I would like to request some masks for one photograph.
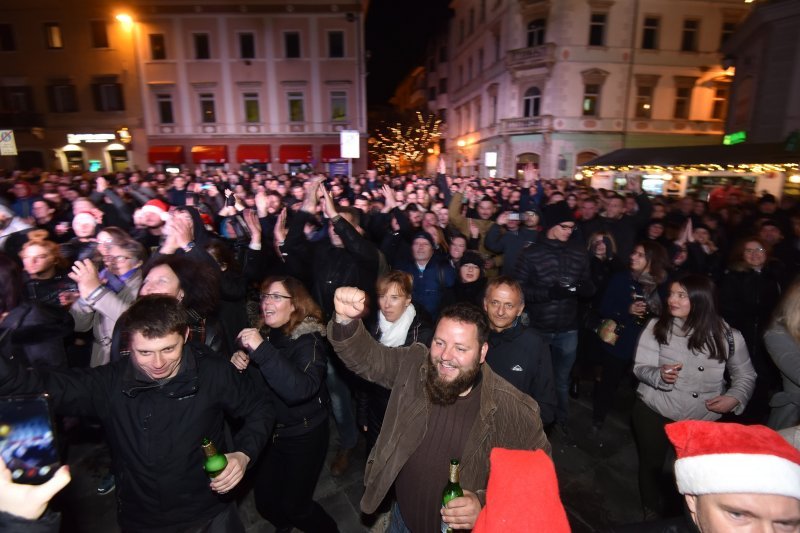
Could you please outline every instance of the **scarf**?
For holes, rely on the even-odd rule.
[[[381,311],[378,312],[378,318],[380,334],[380,341],[384,346],[393,347],[402,346],[405,342],[410,327],[416,315],[414,305],[410,304],[399,318],[394,322],[390,322],[386,319]]]

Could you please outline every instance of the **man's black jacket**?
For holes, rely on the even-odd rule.
[[[202,438],[208,437],[224,452],[241,451],[250,458],[249,466],[255,463],[271,432],[274,417],[272,407],[246,374],[239,374],[233,365],[204,346],[189,342],[183,349],[183,358],[178,375],[162,385],[148,379],[125,357],[108,365],[90,369],[26,371],[16,361],[0,357],[0,394],[36,393],[46,391],[51,395],[56,411],[63,414],[96,416],[102,421],[112,453],[113,469],[116,476],[119,523],[123,530],[176,529],[181,526],[204,522],[224,510],[229,501],[211,490],[203,466]],[[223,429],[226,416],[242,421],[233,449],[224,449],[225,438]]]

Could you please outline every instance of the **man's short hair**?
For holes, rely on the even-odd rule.
[[[350,218],[351,224],[356,227],[360,227],[361,217],[362,212],[358,209],[353,207],[347,206],[337,206],[336,208],[337,212],[341,215],[345,215]]]
[[[521,285],[515,278],[505,275],[501,275],[490,279],[486,285],[484,294],[488,296],[489,292],[493,289],[502,285],[507,285],[518,295],[521,303],[524,303],[524,293]]]
[[[189,324],[189,317],[183,305],[176,299],[170,296],[154,294],[141,297],[120,317],[125,332],[131,335],[136,332],[149,339],[162,338],[172,333],[185,334]]]
[[[490,331],[488,320],[484,311],[470,303],[461,302],[451,305],[442,310],[437,325],[445,318],[458,322],[476,325],[479,347],[487,343]]]

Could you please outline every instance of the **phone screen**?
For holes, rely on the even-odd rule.
[[[41,484],[51,478],[59,466],[58,452],[48,395],[39,396],[22,396],[0,397],[0,455],[11,473],[13,482],[29,484]]]

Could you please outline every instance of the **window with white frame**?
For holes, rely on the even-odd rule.
[[[216,123],[215,98],[213,93],[201,93],[199,97],[201,120],[202,123]]]
[[[332,91],[330,94],[331,121],[346,121],[348,117],[347,94],[345,91]]]
[[[304,93],[300,92],[290,92],[287,94],[288,106],[288,116],[290,122],[305,122],[304,103]]]
[[[546,22],[544,18],[538,18],[529,22],[527,29],[527,46],[529,47],[542,46],[545,42]]]
[[[159,122],[161,124],[174,124],[175,122],[174,116],[172,94],[161,93],[156,95],[157,106]]]
[[[537,117],[540,115],[541,107],[541,90],[537,87],[530,87],[525,93],[523,99],[523,117]]]
[[[243,94],[244,116],[246,123],[258,123],[261,121],[260,116],[260,111],[259,94],[257,93],[248,92]]]

